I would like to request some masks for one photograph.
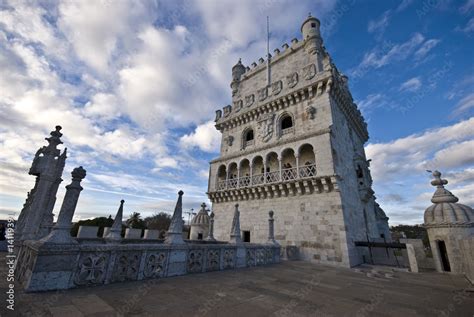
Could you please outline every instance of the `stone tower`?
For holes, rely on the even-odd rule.
[[[17,222],[15,235],[17,241],[41,239],[50,233],[53,223],[53,210],[56,200],[56,196],[59,186],[62,181],[61,177],[62,175],[66,159],[67,149],[62,152],[56,147],[63,142],[59,139],[62,135],[60,126],[56,126],[55,130],[50,133],[50,137],[46,138],[49,144],[41,148],[36,152],[29,174],[36,176],[36,181],[34,187],[28,194],[26,201],[20,214]]]
[[[240,60],[232,69],[232,104],[216,112],[216,127],[222,134],[220,157],[211,161],[208,195],[213,204],[212,208],[215,215],[215,239],[227,239],[232,221],[235,202],[239,203],[242,238],[245,242],[267,242],[267,217],[270,210],[274,210],[275,226],[275,239],[283,246],[298,247],[300,258],[311,261],[352,267],[362,262],[362,258],[355,249],[354,241],[385,238],[389,241],[388,219],[375,201],[368,161],[364,151],[364,144],[368,139],[367,125],[353,100],[348,87],[348,78],[338,71],[325,49],[320,33],[320,21],[310,15],[301,26],[302,40],[293,39],[290,45],[284,44],[281,51],[276,48],[268,63],[262,58],[250,68],[244,66]],[[272,74],[269,81],[266,73]]]

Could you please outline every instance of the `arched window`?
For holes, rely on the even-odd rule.
[[[254,144],[254,133],[253,129],[248,129],[244,131],[242,138],[242,148],[245,148]]]
[[[287,115],[285,115],[281,120],[281,130],[283,130],[288,129],[293,127],[293,121],[291,116]]]
[[[254,140],[254,133],[252,129],[251,129],[247,131],[245,135],[245,141],[250,141]]]
[[[278,133],[279,137],[283,136],[287,134],[290,134],[294,132],[294,123],[293,118],[289,113],[285,113],[279,118],[278,125]]]

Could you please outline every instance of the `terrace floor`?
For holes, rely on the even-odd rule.
[[[288,261],[277,265],[190,275],[163,279],[133,282],[55,292],[35,293],[22,293],[17,289],[15,308],[14,312],[7,312],[4,297],[1,298],[0,316],[168,316],[341,316],[443,316],[470,317],[474,316],[474,297],[473,288],[464,277],[447,274],[394,272],[388,269],[366,267],[357,269],[345,269],[318,265],[297,261]],[[0,265],[0,294],[5,297],[6,285],[6,265]],[[4,252],[0,260],[5,263]]]

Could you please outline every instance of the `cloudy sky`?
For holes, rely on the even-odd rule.
[[[270,15],[272,50],[300,35],[300,25],[309,12],[321,19],[324,44],[340,70],[349,76],[351,90],[369,125],[370,139],[366,146],[367,156],[371,158],[374,187],[379,202],[391,219],[391,223],[422,223],[422,215],[433,192],[426,169],[440,169],[450,181],[449,187],[465,204],[474,205],[474,65],[474,0],[411,1],[295,1],[275,0],[249,1],[152,1],[101,0],[61,1],[2,1],[0,6],[0,219],[12,212],[19,214],[27,193],[33,186],[35,177],[26,175],[34,154],[55,125],[62,125],[63,139],[69,155],[55,210],[59,211],[66,184],[70,183],[70,171],[81,164],[87,171],[75,220],[115,213],[121,198],[126,199],[125,214],[137,211],[146,216],[158,211],[172,211],[177,191],[184,190],[185,210],[197,209],[206,196],[209,160],[218,156],[220,136],[213,126],[214,111],[230,103],[231,66],[241,57],[246,66],[265,54],[265,16]]]

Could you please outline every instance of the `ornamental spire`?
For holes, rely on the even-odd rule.
[[[183,244],[185,243],[182,236],[183,230],[182,207],[182,197],[184,193],[181,189],[178,193],[179,196],[176,205],[167,234],[165,242],[169,244]]]
[[[445,179],[441,179],[441,174],[442,173],[437,170],[435,170],[432,174],[435,179],[431,181],[431,185],[436,186],[437,188],[431,200],[434,203],[454,203],[458,202],[458,198],[451,193],[451,192],[444,188],[444,186],[449,182]]]
[[[111,240],[120,240],[121,238],[122,225],[123,211],[123,206],[125,201],[123,199],[120,201],[120,205],[119,207],[113,224],[109,232],[105,238]]]

